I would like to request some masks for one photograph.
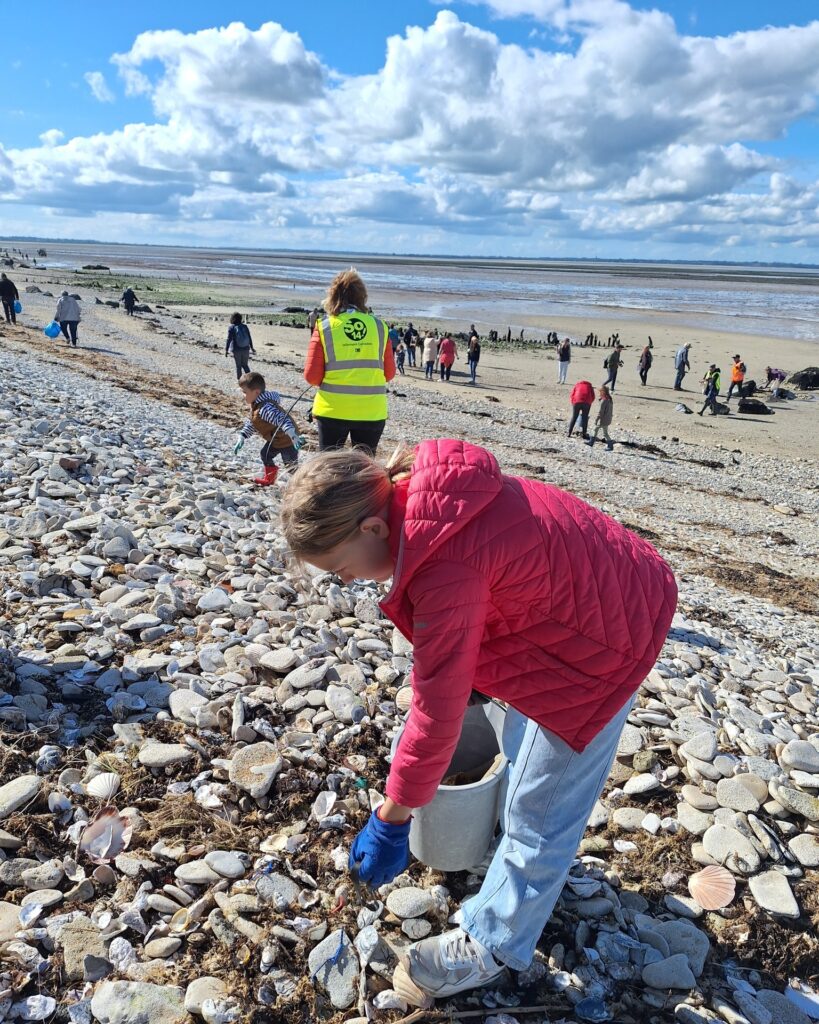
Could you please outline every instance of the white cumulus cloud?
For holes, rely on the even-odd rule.
[[[457,250],[466,234],[492,252],[506,247],[540,253],[598,239],[677,247],[754,244],[757,259],[768,244],[817,246],[815,162],[795,167],[771,154],[793,125],[815,115],[819,101],[819,22],[710,37],[684,34],[661,10],[636,10],[622,0],[489,0],[498,17],[527,17],[542,26],[527,46],[515,45],[447,10],[386,40],[383,64],[369,73],[345,76],[319,58],[299,35],[272,21],[253,29],[241,23],[189,33],[173,30],[143,32],[112,62],[128,93],[147,96],[154,113],[149,123],[124,123],[118,130],[66,139],[55,130],[42,133],[40,146],[8,150],[0,164],[3,199],[71,218],[93,218],[115,213],[185,238],[237,231],[237,240],[276,244],[392,249],[396,245]],[[84,76],[98,100],[114,98],[101,71]]]
[[[83,77],[95,98],[101,102],[113,102],[115,97],[108,85],[102,72],[98,71],[91,71],[85,73]]]

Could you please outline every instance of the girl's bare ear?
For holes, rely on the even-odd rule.
[[[390,534],[389,524],[382,518],[377,516],[366,517],[358,526],[362,533],[368,533],[379,539],[386,540]]]

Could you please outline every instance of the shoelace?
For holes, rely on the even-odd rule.
[[[483,952],[480,947],[473,943],[469,935],[460,929],[446,939],[443,945],[443,958],[455,967],[468,967],[477,962],[481,970],[488,973],[490,969]]]

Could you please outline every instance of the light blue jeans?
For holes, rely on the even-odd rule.
[[[503,751],[510,760],[508,789],[500,817],[503,833],[480,891],[462,905],[462,928],[489,949],[496,959],[519,971],[530,965],[535,947],[561,893],[592,810],[608,776],[617,748],[619,737],[633,702],[632,698],[580,754],[576,752],[561,739],[511,707],[507,712],[502,736]]]

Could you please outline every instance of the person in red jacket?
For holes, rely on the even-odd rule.
[[[503,833],[480,891],[462,906],[460,927],[411,945],[406,967],[418,987],[439,999],[496,981],[506,968],[526,969],[563,886],[590,814],[606,780],[636,691],[656,662],[675,612],[677,588],[670,568],[651,545],[597,509],[553,485],[502,474],[494,457],[486,450],[459,440],[436,440],[396,454],[386,468],[359,450],[322,453],[298,470],[285,493],[281,515],[285,537],[294,556],[349,583],[358,578],[393,582],[380,609],[413,644],[412,705],[386,784],[386,798],[351,846],[350,861],[363,881],[378,887],[408,867],[411,811],[431,801],[449,766],[473,690],[507,704],[502,747],[510,763],[507,797],[502,813]]]
[[[580,427],[583,439],[588,439],[588,425],[591,406],[595,399],[595,390],[590,381],[579,381],[574,385],[570,394],[570,402],[572,406],[572,415],[568,430],[568,436],[571,437],[576,423],[580,418]]]

